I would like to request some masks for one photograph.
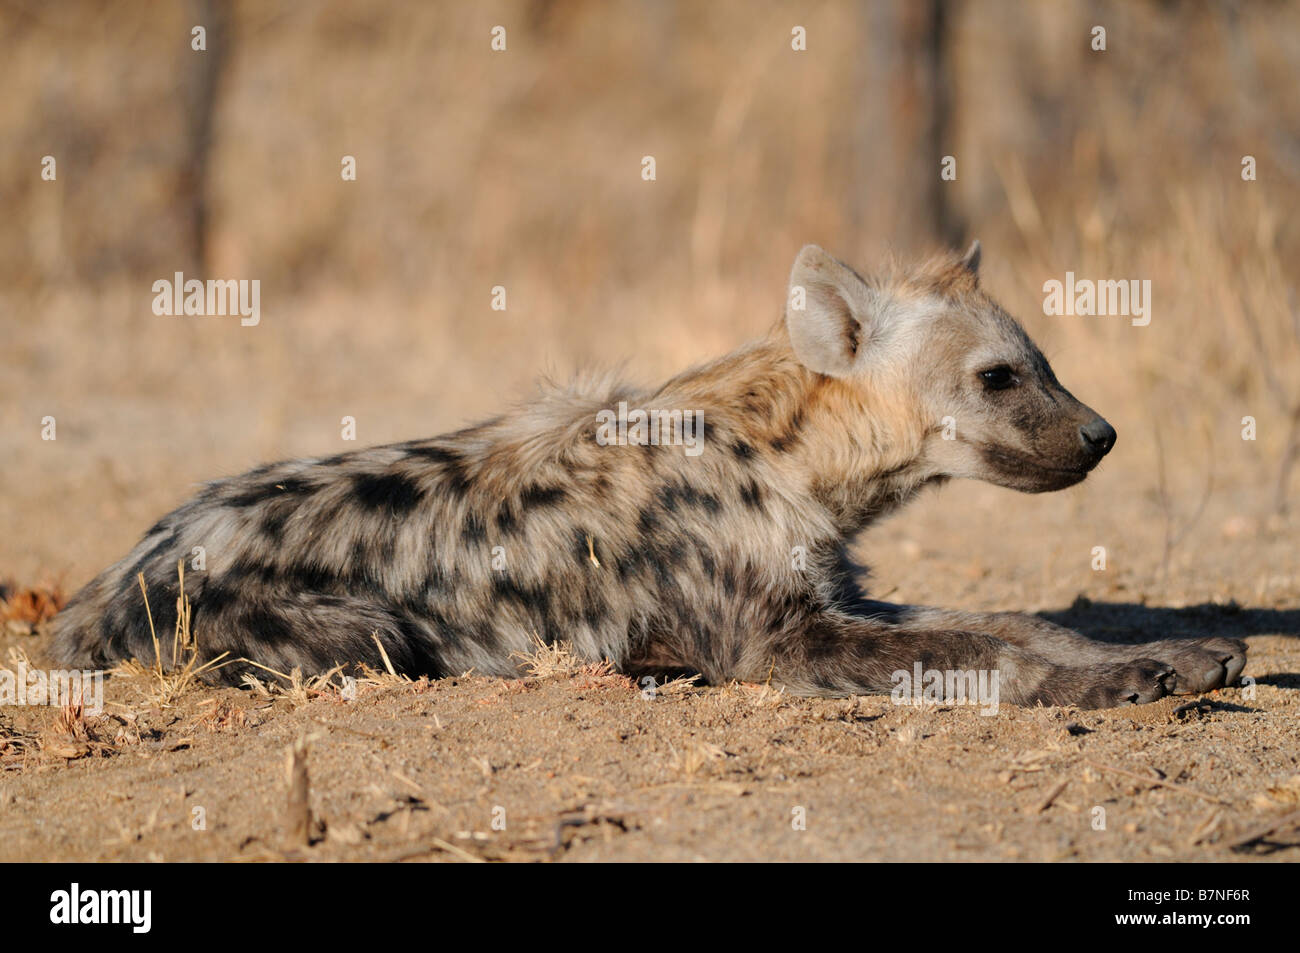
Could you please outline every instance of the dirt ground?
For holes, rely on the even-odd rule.
[[[538,657],[536,675],[509,682],[470,676],[414,683],[381,674],[352,686],[287,684],[268,674],[266,691],[195,687],[164,700],[152,675],[137,670],[108,678],[102,715],[80,717],[44,706],[0,708],[0,860],[634,860],[1285,861],[1300,858],[1300,600],[1295,518],[1254,518],[1251,494],[1217,493],[1193,522],[1168,501],[1123,493],[1125,470],[1109,464],[1083,487],[1031,498],[976,484],[941,489],[867,537],[863,555],[876,562],[875,591],[893,598],[971,607],[1034,609],[1100,638],[1131,641],[1175,635],[1233,635],[1249,640],[1251,685],[1124,710],[1025,709],[897,706],[887,697],[813,701],[787,697],[764,685],[672,686],[648,698],[628,679],[568,660]],[[41,660],[43,626],[9,622],[0,658]],[[301,742],[308,787],[291,798],[290,751]],[[1106,571],[1092,570],[1092,547],[1113,540]],[[1165,559],[1165,530],[1177,538]]]

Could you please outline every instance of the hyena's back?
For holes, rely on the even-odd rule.
[[[323,671],[337,664],[383,665],[375,637],[399,671],[434,676],[473,669],[484,674],[512,675],[531,639],[562,632],[588,657],[623,658],[631,614],[627,587],[611,589],[592,569],[620,540],[618,529],[600,523],[610,512],[638,506],[637,482],[620,473],[620,455],[596,452],[589,439],[595,411],[626,394],[551,396],[520,417],[429,440],[369,449],[325,459],[276,464],[207,485],[200,494],[159,521],[127,556],[84,587],[55,620],[54,655],[70,667],[103,667],[126,658],[153,660],[155,648],[138,575],[144,576],[153,623],[167,665],[175,626],[179,561],[185,564],[185,589],[192,606],[192,629],[202,658],[252,659],[277,671]],[[239,661],[221,668],[218,678],[233,683],[250,667]],[[194,569],[196,551],[207,565]],[[609,498],[617,484],[622,503]]]

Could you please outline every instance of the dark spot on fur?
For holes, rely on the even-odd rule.
[[[568,494],[565,488],[556,486],[546,487],[534,484],[525,489],[520,500],[522,506],[526,509],[538,506],[555,505],[564,501]]]
[[[293,565],[286,573],[287,580],[294,589],[300,592],[328,594],[337,590],[340,580],[339,575],[314,562]]]
[[[247,555],[237,559],[224,573],[223,579],[237,585],[247,585],[252,583],[271,584],[277,579],[278,572],[273,563],[257,560]]]
[[[481,516],[475,513],[468,513],[463,526],[461,536],[465,542],[483,542],[486,538],[486,526]]]
[[[778,452],[785,452],[792,448],[799,439],[799,431],[802,426],[802,411],[796,411],[781,435],[771,441],[772,448]]]
[[[386,567],[392,566],[397,556],[397,537],[390,532],[377,535],[363,535],[352,545],[352,563],[347,569],[350,584],[385,598],[392,596],[384,572]]]
[[[683,481],[681,491],[689,504],[702,507],[710,513],[718,513],[721,509],[721,503],[717,496],[711,493],[705,492]]]
[[[225,505],[238,508],[259,506],[268,502],[286,497],[306,495],[314,490],[313,485],[302,479],[294,477],[287,477],[281,480],[259,486],[247,487],[224,500]]]
[[[209,585],[204,590],[201,596],[194,601],[193,606],[195,612],[205,616],[211,616],[220,614],[239,601],[239,596],[232,590],[226,587]]]
[[[394,517],[407,514],[417,506],[423,497],[423,491],[411,478],[403,474],[390,472],[381,474],[367,473],[358,474],[353,477],[353,491],[358,501],[368,508],[385,510]]]
[[[738,458],[744,460],[752,458],[754,454],[754,448],[748,443],[742,440],[737,440],[731,445],[731,449],[734,455]]]
[[[314,488],[312,484],[305,480],[293,477],[288,477],[268,485],[268,492],[279,494],[301,495],[311,492]]]
[[[460,453],[446,448],[434,446],[409,447],[406,451],[408,458],[412,458],[430,461],[441,465],[446,488],[454,495],[463,496],[469,489],[471,482],[467,472],[465,459]]]
[[[150,589],[149,594],[149,612],[142,597],[137,598],[114,620],[113,635],[110,641],[112,656],[125,656],[134,655],[147,664],[154,656],[151,633],[161,629],[164,633],[174,627],[174,618],[166,609],[167,603],[158,589]]]
[[[621,581],[625,581],[639,572],[648,565],[649,560],[645,551],[640,546],[635,546],[631,549],[617,558],[617,569]]]
[[[697,657],[702,658],[709,658],[715,646],[709,628],[697,614],[689,617],[689,625],[692,636]]]
[[[282,616],[264,609],[252,609],[242,614],[239,621],[242,628],[246,628],[259,642],[272,645],[283,644],[295,640],[295,629]]]
[[[547,605],[547,598],[544,590],[536,587],[519,585],[507,572],[493,572],[492,589],[498,598],[510,599],[517,602],[530,612],[544,613]]]
[[[463,459],[460,454],[453,450],[437,446],[408,446],[405,449],[407,457],[430,461],[445,465],[449,464],[457,466],[463,466]]]
[[[741,488],[741,498],[744,504],[753,509],[760,509],[762,506],[762,492],[760,487],[755,481],[751,480],[747,486]]]
[[[687,534],[687,539],[698,555],[703,571],[710,581],[714,580],[717,569],[717,565],[715,557],[704,541],[694,534]]]
[[[656,583],[660,590],[660,597],[670,597],[681,591],[673,571],[680,563],[680,557],[673,558],[677,548],[665,545],[657,539],[652,538],[644,544],[644,560],[654,574]],[[679,614],[689,615],[689,612]],[[679,540],[676,546],[680,546]]]
[[[650,534],[659,525],[658,516],[650,507],[644,507],[640,512],[638,522],[638,529],[641,534]]]
[[[147,569],[164,570],[169,567],[157,567],[153,565],[165,552],[176,547],[179,541],[179,529],[174,528],[167,536],[149,549],[133,566],[127,577],[129,584],[135,587],[138,575]],[[171,565],[171,570],[175,572],[175,566]]]
[[[702,507],[712,514],[721,510],[721,503],[715,495],[703,491],[681,478],[676,484],[665,484],[657,491],[656,498],[660,508],[669,513],[676,513],[682,505]],[[643,531],[657,524],[650,524],[642,527]]]
[[[261,532],[272,539],[278,541],[282,535],[285,526],[292,512],[292,508],[280,506],[269,510],[264,516],[260,525]]]

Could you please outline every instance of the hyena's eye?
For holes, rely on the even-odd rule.
[[[1005,365],[1000,365],[979,372],[979,376],[987,390],[1001,390],[1015,386],[1018,381],[1011,368]]]

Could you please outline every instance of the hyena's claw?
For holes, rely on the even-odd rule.
[[[1128,673],[1132,678],[1121,697],[1120,704],[1127,705],[1146,704],[1178,691],[1179,679],[1177,671],[1171,665],[1148,659],[1139,659],[1132,663],[1135,671]]]
[[[1223,653],[1220,660],[1225,670],[1223,685],[1232,685],[1237,684],[1247,660],[1247,648],[1244,641],[1236,639],[1215,639],[1210,642],[1218,650]]]
[[[1085,707],[1106,708],[1150,703],[1175,692],[1178,684],[1178,675],[1171,665],[1151,659],[1142,658],[1121,663],[1101,666],[1088,670],[1092,683],[1083,693],[1079,703]]]
[[[1178,674],[1170,664],[1149,657],[1077,668],[1060,667],[1040,687],[1036,701],[1054,705],[1077,705],[1084,708],[1099,709],[1151,703],[1174,692],[1178,684]]]

